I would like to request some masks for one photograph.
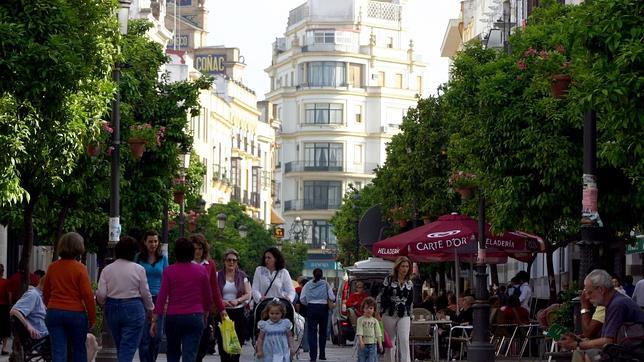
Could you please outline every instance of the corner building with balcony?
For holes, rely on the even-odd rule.
[[[277,145],[275,206],[285,218],[286,239],[309,244],[309,251],[304,274],[310,276],[314,267],[322,267],[327,277],[334,278],[339,267],[335,261],[337,246],[335,234],[329,221],[341,204],[343,196],[351,184],[359,189],[375,177],[374,169],[385,162],[387,144],[397,131],[408,109],[416,105],[416,96],[422,94],[425,65],[415,52],[413,41],[405,31],[406,0],[373,1],[365,0],[309,0],[290,11],[286,32],[273,43],[272,65],[266,69],[271,81],[270,92],[265,96],[272,108],[272,116],[282,124],[276,136]],[[294,220],[300,220],[304,232],[298,232],[300,227]]]

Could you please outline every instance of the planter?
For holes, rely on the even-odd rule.
[[[175,203],[179,204],[180,205],[184,203],[185,199],[185,193],[182,191],[175,191],[173,194],[174,199]]]
[[[145,151],[145,149],[146,141],[142,139],[138,138],[129,138],[128,141],[129,148],[132,155],[135,159],[140,159]]]
[[[563,97],[567,94],[570,87],[571,82],[571,78],[569,75],[561,74],[557,74],[552,76],[551,90],[552,96],[559,99]]]
[[[469,187],[461,187],[454,190],[458,193],[459,193],[462,199],[468,199],[470,198],[472,194],[473,188]]]
[[[429,217],[423,217],[423,224],[426,225],[432,222],[431,218]]]
[[[91,157],[95,157],[99,155],[101,150],[101,147],[100,143],[94,142],[95,143],[91,143],[86,146],[86,153]]]
[[[405,219],[399,219],[398,222],[399,226],[402,228],[406,227],[407,225],[407,220]]]

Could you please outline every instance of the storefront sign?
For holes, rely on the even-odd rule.
[[[334,261],[305,261],[304,264],[304,269],[307,269],[312,270],[318,268],[322,269],[323,270],[334,270],[339,269],[338,263]]]
[[[282,239],[284,236],[284,228],[280,227],[276,227],[274,230],[274,237],[279,238],[277,239]]]
[[[626,254],[644,253],[644,238],[638,238],[636,244],[632,245],[627,245],[626,250]]]
[[[205,54],[199,54],[194,56],[194,67],[202,73],[207,74],[220,74],[225,72],[225,65],[226,59],[225,55]]]

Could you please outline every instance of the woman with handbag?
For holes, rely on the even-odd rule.
[[[394,347],[385,351],[385,362],[391,362],[395,361],[404,362],[411,362],[410,355],[409,341],[411,322],[413,295],[413,283],[410,279],[412,273],[411,262],[409,258],[402,256],[396,259],[392,273],[384,279],[381,291],[377,298],[385,331],[395,343]]]
[[[301,303],[307,306],[307,334],[309,345],[309,351],[310,361],[316,361],[318,356],[318,344],[319,346],[319,360],[326,360],[325,354],[325,350],[329,309],[334,307],[335,298],[332,289],[326,281],[322,280],[323,273],[321,269],[317,268],[313,272],[314,279],[305,284],[302,290],[300,297]]]
[[[245,306],[251,297],[251,288],[250,283],[246,275],[239,267],[239,253],[233,249],[229,249],[224,252],[223,258],[224,264],[224,268],[217,272],[218,284],[223,300],[224,305],[229,317],[234,323],[235,327],[235,331],[241,345],[244,342]],[[239,354],[229,354],[223,349],[222,335],[218,326],[215,330],[215,334],[222,362],[237,362],[241,359]],[[222,322],[221,317],[216,317],[216,322]]]
[[[285,260],[281,252],[276,247],[271,247],[264,252],[260,265],[256,268],[252,285],[252,297],[256,304],[267,298],[286,298],[292,303],[294,302],[296,295],[289,272],[285,267]]]

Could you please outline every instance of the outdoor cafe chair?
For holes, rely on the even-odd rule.
[[[470,325],[457,325],[450,328],[448,340],[448,348],[447,355],[448,359],[452,359],[451,350],[452,342],[460,342],[459,353],[459,360],[462,359],[465,346],[469,344],[470,340],[470,333],[474,327]],[[453,336],[454,331],[461,331],[461,336]]]
[[[507,357],[510,351],[512,344],[514,338],[517,332],[519,326],[516,324],[491,324],[491,330],[492,334],[491,341],[495,345],[496,349],[495,354],[497,357],[501,355]]]
[[[541,344],[545,344],[544,336],[542,332],[541,327],[538,323],[528,323],[530,324],[521,325],[517,328],[517,332],[523,335],[523,342],[519,353],[519,357],[522,358],[527,350],[529,355],[531,355],[532,349],[532,342],[535,341],[539,342],[541,346]],[[540,354],[545,347],[543,348],[539,348],[539,352]]]
[[[428,309],[422,308],[413,308],[412,312],[413,316],[413,320],[426,319],[433,319],[433,314]]]
[[[413,361],[415,358],[415,346],[432,346],[434,343],[432,336],[431,324],[424,321],[415,320],[411,322],[409,341],[410,339],[411,357]]]

